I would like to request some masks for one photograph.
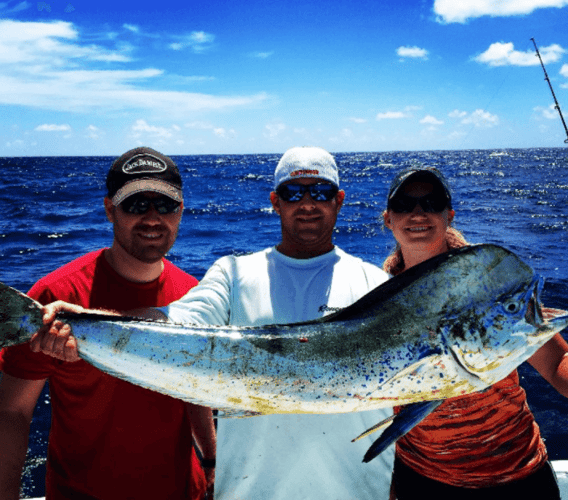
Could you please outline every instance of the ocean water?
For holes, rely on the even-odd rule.
[[[455,224],[471,243],[495,243],[511,249],[546,279],[542,300],[546,306],[568,309],[568,265],[564,256],[568,243],[568,148],[552,149],[477,150],[459,151],[342,153],[335,155],[341,170],[341,186],[348,194],[336,227],[335,244],[348,251],[380,266],[394,245],[390,232],[383,228],[381,215],[390,181],[403,165],[413,162],[439,167],[448,178],[454,193]],[[28,157],[0,159],[0,281],[26,292],[37,279],[67,262],[89,251],[111,245],[112,227],[105,217],[102,200],[105,194],[105,178],[113,157]],[[279,155],[209,155],[205,156],[174,156],[184,179],[185,208],[178,239],[168,258],[198,279],[219,256],[252,252],[279,243],[280,234],[279,218],[270,208],[269,196],[272,186],[272,177]],[[528,395],[529,403],[542,430],[552,459],[568,459],[568,431],[565,424],[568,401],[559,395],[527,364],[520,366],[522,381]],[[35,412],[24,479],[25,493],[29,496],[43,496],[44,490],[45,456],[50,419],[49,393],[44,391]]]

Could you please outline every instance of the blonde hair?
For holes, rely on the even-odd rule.
[[[383,269],[388,273],[394,276],[401,273],[405,269],[405,265],[400,245],[398,241],[396,246],[392,253],[386,258],[383,264]],[[461,232],[452,227],[448,227],[446,233],[446,242],[449,249],[453,249],[463,247],[469,245]]]

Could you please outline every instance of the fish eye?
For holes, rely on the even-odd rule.
[[[504,304],[504,308],[506,312],[513,314],[514,314],[520,311],[521,307],[521,303],[517,301],[509,301]]]

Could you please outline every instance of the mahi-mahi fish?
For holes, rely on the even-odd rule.
[[[427,404],[426,414],[441,400],[482,390],[504,378],[533,354],[556,333],[568,326],[568,313],[560,310],[553,319],[544,319],[538,298],[544,281],[513,253],[496,245],[472,245],[434,257],[389,280],[343,310],[316,320],[297,324],[249,327],[181,325],[91,314],[64,316],[77,340],[79,355],[90,364],[123,380],[187,401],[223,410],[227,416],[279,413],[343,413],[418,403]],[[8,286],[0,284],[0,345],[24,343],[43,324],[40,305]]]

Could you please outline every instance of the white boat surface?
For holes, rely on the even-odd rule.
[[[557,476],[561,497],[562,500],[568,500],[568,460],[560,460],[556,461],[552,461],[553,467]],[[27,499],[30,500],[46,500],[43,496],[42,498]]]

